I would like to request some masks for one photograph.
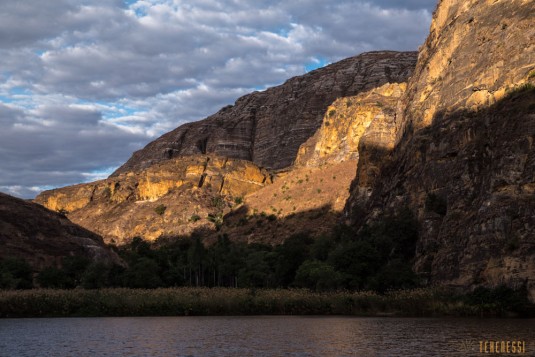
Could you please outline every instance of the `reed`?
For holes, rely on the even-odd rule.
[[[365,316],[464,316],[499,315],[504,312],[497,308],[468,303],[464,297],[453,295],[438,289],[421,289],[392,291],[382,295],[372,292],[354,292],[346,291],[318,293],[303,289],[246,289],[224,288],[200,288],[182,287],[178,288],[140,289],[116,288],[93,290],[76,289],[72,290],[56,290],[44,289],[0,291],[0,317],[60,317],[83,316],[175,316],[198,315],[342,315]]]

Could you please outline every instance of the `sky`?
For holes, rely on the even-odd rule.
[[[247,93],[280,84],[289,78],[360,53],[375,50],[417,50],[427,35],[436,0],[338,0],[284,0],[62,0],[46,1],[30,0],[0,0],[0,191],[23,198],[32,198],[42,190],[104,178],[129,158],[131,154],[159,136],[187,122],[202,119]]]

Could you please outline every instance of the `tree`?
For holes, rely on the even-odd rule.
[[[317,291],[334,290],[338,288],[341,282],[342,278],[341,274],[335,271],[333,267],[325,262],[314,260],[306,260],[299,268],[296,273],[295,281],[295,285]]]
[[[16,258],[6,258],[0,262],[0,288],[5,289],[30,289],[33,287],[32,276],[32,270],[29,264],[25,260]]]

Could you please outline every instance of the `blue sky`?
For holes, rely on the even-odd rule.
[[[22,197],[34,197],[40,190],[103,178],[120,165],[135,151],[160,135],[186,122],[201,119],[249,92],[263,89],[338,60],[371,50],[416,50],[426,37],[435,1],[420,0],[398,1],[380,0],[376,1],[342,0],[334,2],[315,0],[278,1],[210,0],[59,0],[42,2],[20,0],[0,2],[0,185],[0,191]]]

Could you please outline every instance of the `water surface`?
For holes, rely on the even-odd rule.
[[[254,316],[250,317],[162,317],[15,319],[0,319],[0,356],[238,356],[436,356],[483,356],[479,351],[479,340],[526,340],[527,356],[535,356],[535,320],[503,319],[444,319],[325,317]]]

